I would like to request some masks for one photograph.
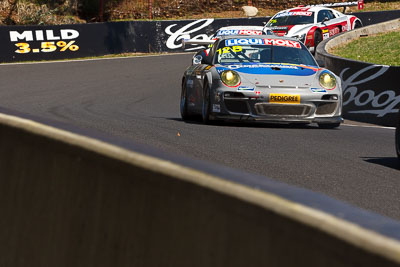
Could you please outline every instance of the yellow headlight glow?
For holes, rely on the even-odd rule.
[[[226,79],[229,81],[233,80],[234,76],[232,72],[227,72],[226,75]]]
[[[221,78],[222,82],[228,86],[233,87],[235,87],[239,85],[241,81],[240,80],[240,76],[234,71],[230,70],[226,70],[221,73]]]
[[[334,90],[332,89],[336,88],[336,78],[331,74],[327,72],[325,72],[321,74],[319,80],[320,81],[320,85],[326,89],[330,90]]]

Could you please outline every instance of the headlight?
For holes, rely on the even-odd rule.
[[[327,72],[323,72],[320,76],[319,81],[321,86],[326,89],[328,90],[332,90],[336,88],[336,78],[331,73]]]
[[[234,71],[230,70],[226,70],[221,73],[221,79],[224,84],[231,87],[235,87],[239,85],[240,85],[240,78],[239,74]]]

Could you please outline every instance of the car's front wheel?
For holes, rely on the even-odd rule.
[[[314,53],[316,53],[316,50],[318,45],[322,40],[322,35],[320,31],[318,30],[317,29],[314,33]]]
[[[354,29],[361,28],[362,26],[361,22],[357,21],[356,22],[354,26]]]
[[[341,123],[318,123],[319,128],[326,129],[333,129],[339,127]]]
[[[202,107],[202,119],[204,124],[210,124],[211,120],[210,121],[211,100],[211,96],[210,87],[207,81],[204,86],[203,104]]]

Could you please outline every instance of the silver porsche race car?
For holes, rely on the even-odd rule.
[[[267,122],[316,123],[323,128],[337,128],[343,120],[341,116],[342,108],[342,91],[340,83],[340,78],[330,71],[319,67],[317,63],[303,43],[295,39],[268,35],[254,36],[237,36],[222,37],[215,41],[207,57],[199,59],[200,63],[188,67],[183,76],[180,106],[182,120],[188,120],[197,115],[201,115],[203,122],[208,123],[215,120],[262,121]]]

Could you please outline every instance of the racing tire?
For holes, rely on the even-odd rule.
[[[186,87],[186,83],[183,83],[182,85],[181,96],[180,105],[180,109],[181,117],[183,121],[189,120],[192,117],[189,115],[188,106],[187,91]]]
[[[204,88],[203,100],[202,113],[202,120],[204,124],[211,124],[210,116],[211,112],[211,98],[210,87],[208,83],[209,82],[206,82]]]
[[[341,123],[340,122],[338,123],[318,123],[319,128],[324,129],[332,129],[337,128],[339,127]]]
[[[315,55],[318,44],[322,41],[322,35],[320,31],[318,30],[317,29],[314,33],[314,53]]]
[[[361,22],[360,21],[356,21],[354,27],[354,29],[359,28],[363,27],[362,26]]]

